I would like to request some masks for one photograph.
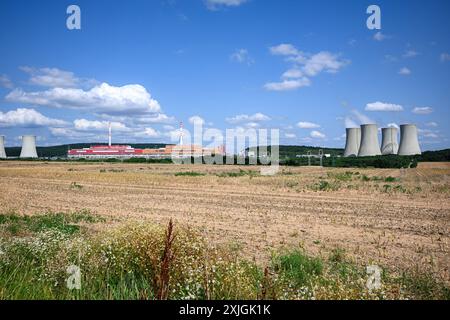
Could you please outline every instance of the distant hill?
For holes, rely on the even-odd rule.
[[[306,155],[310,151],[312,155],[318,154],[320,148],[322,149],[324,154],[330,154],[333,156],[342,156],[345,149],[337,148],[326,148],[307,146],[280,145],[279,148],[280,159],[295,159],[297,155]],[[38,157],[65,157],[69,149],[87,148],[93,145],[104,145],[104,143],[78,143],[76,144],[67,144],[55,146],[43,147],[37,147]],[[429,162],[450,161],[450,149],[443,149],[445,150],[431,151],[425,151],[422,155],[415,157],[419,162]],[[129,145],[135,148],[160,148],[166,146],[167,144],[158,143],[136,144],[129,144],[123,143]],[[20,155],[21,147],[6,147],[6,153],[8,157],[17,157]],[[256,151],[258,147],[246,148],[250,151]],[[269,145],[268,149],[269,153],[271,149]]]
[[[306,146],[279,145],[279,153],[280,159],[290,158],[294,158],[298,155],[306,155],[310,151],[312,155],[318,154],[320,149],[323,150],[323,154],[330,154],[333,156],[340,156],[344,154],[344,149],[336,148],[327,148]],[[257,151],[258,147],[251,147],[246,150],[253,151]],[[271,148],[269,145],[268,150],[270,153]]]
[[[79,143],[75,144],[69,144],[53,146],[43,147],[37,147],[37,152],[39,157],[66,157],[68,149],[74,149],[87,148],[94,145],[105,145],[105,143]],[[135,148],[159,148],[164,147],[168,144],[157,144],[153,143],[141,144],[128,144],[124,143],[125,145],[129,145]],[[8,157],[18,157],[21,151],[21,147],[6,147],[5,150]],[[118,145],[117,143],[112,145]]]

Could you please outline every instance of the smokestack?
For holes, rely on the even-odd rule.
[[[381,152],[383,155],[396,154],[398,153],[398,149],[399,147],[397,137],[397,132],[398,132],[397,128],[393,127],[388,127],[390,128],[382,128],[382,143]]]
[[[344,157],[354,157],[358,156],[361,140],[361,129],[359,128],[347,128],[346,131],[346,144],[344,153]]]
[[[179,132],[180,130],[180,136],[179,145],[182,146],[183,146],[183,122],[180,122],[180,127]]]
[[[401,134],[400,144],[398,152],[398,155],[416,155],[421,154],[421,150],[419,145],[418,138],[417,129],[415,125],[409,124],[405,124],[400,126],[400,130]]]
[[[358,156],[372,156],[381,155],[378,138],[378,130],[376,124],[365,124],[361,126],[361,143],[359,151]]]
[[[22,147],[20,155],[20,158],[36,158],[38,157],[36,149],[36,136],[30,135],[26,135],[22,136]]]
[[[5,136],[0,136],[0,159],[4,159],[6,158],[5,145]]]
[[[111,147],[112,143],[112,133],[111,122],[109,122],[109,128],[108,126],[109,131],[108,140],[108,146]]]

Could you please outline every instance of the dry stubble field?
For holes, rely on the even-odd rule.
[[[280,174],[272,177],[255,175],[223,176],[223,172],[237,172],[241,169],[259,171],[258,167],[150,164],[26,162],[1,161],[0,166],[0,206],[2,213],[14,211],[20,213],[34,214],[48,211],[69,211],[88,209],[94,213],[113,217],[108,224],[134,219],[148,219],[165,224],[170,217],[179,224],[195,227],[212,243],[238,246],[247,258],[264,265],[275,248],[300,246],[312,254],[325,254],[336,248],[343,248],[347,254],[361,264],[376,263],[386,266],[393,270],[418,268],[436,273],[448,283],[450,260],[449,252],[450,228],[450,163],[421,163],[417,169],[336,169],[313,167],[282,167]],[[175,176],[176,173],[190,171],[207,174],[203,176]],[[320,189],[320,183],[326,181],[331,188]],[[384,180],[391,176],[395,181]]]

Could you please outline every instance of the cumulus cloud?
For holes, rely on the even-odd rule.
[[[409,75],[411,74],[411,70],[409,68],[405,67],[404,67],[400,69],[398,73],[401,75]]]
[[[284,134],[285,138],[290,139],[294,139],[296,138],[296,134],[292,133],[286,133]]]
[[[369,103],[367,104],[365,108],[366,111],[385,111],[394,112],[403,111],[403,107],[401,105],[389,103],[380,102],[378,101],[379,102]]]
[[[271,53],[271,54],[275,55],[290,56],[295,55],[293,56],[300,54],[300,52],[291,44],[286,44],[284,43],[279,45],[270,47],[269,49]]]
[[[390,38],[390,36],[388,36],[379,31],[374,34],[373,39],[377,41],[382,41]]]
[[[440,61],[443,62],[450,61],[450,54],[448,53],[442,53],[440,56]]]
[[[401,56],[404,58],[412,58],[417,56],[420,54],[417,51],[413,50],[408,50]]]
[[[63,126],[67,125],[67,122],[62,120],[50,118],[43,115],[34,109],[22,108],[17,109],[6,112],[0,112],[0,127],[9,127],[20,126],[24,127],[45,126]]]
[[[320,125],[316,124],[317,123],[307,122],[302,122],[302,121],[297,123],[297,127],[304,129],[307,129],[320,128]]]
[[[153,128],[149,127],[147,127],[142,131],[135,134],[138,137],[147,137],[156,138],[161,136],[161,133]]]
[[[252,115],[243,114],[237,115],[233,117],[227,118],[226,117],[226,122],[234,124],[242,122],[255,122],[268,121],[272,119],[268,116],[264,114],[260,113],[256,113]]]
[[[325,139],[326,137],[326,135],[318,131],[314,130],[310,132],[310,136],[311,138],[320,139]]]
[[[308,78],[304,77],[303,78],[295,80],[284,80],[280,82],[274,82],[266,83],[264,86],[265,89],[269,91],[288,91],[295,90],[302,87],[309,86],[310,86],[311,82]]]
[[[115,131],[127,131],[131,130],[122,123],[118,122],[99,121],[97,120],[90,121],[92,120],[82,119],[77,119],[73,121],[74,125],[74,129],[81,131],[107,131],[109,127],[109,124],[111,124],[111,128]]]
[[[1,75],[0,76],[0,86],[3,87],[10,89],[13,88],[13,84],[12,82],[7,75],[3,74]]]
[[[248,1],[249,0],[205,0],[206,7],[210,10],[217,10],[221,8],[222,7],[236,7],[241,5]]]
[[[424,115],[425,114],[429,114],[433,112],[433,109],[430,107],[415,107],[412,111],[413,113],[418,114]]]
[[[232,55],[231,53],[230,59],[233,61],[240,63],[245,63],[248,65],[250,65],[254,63],[254,60],[251,58],[247,49],[237,49]]]
[[[425,124],[426,126],[431,127],[438,127],[438,124],[435,122],[429,122]]]
[[[69,88],[54,88],[44,91],[26,92],[21,89],[15,89],[6,96],[6,100],[13,102],[17,102],[50,107],[75,109],[97,113],[110,114],[135,114],[156,113],[161,110],[159,103],[151,97],[150,93],[142,86],[137,84],[126,85],[121,87],[112,86],[106,83],[102,83],[87,91],[81,89]]]
[[[295,90],[302,87],[310,86],[311,82],[310,78],[318,75],[323,72],[332,73],[336,73],[351,61],[340,59],[339,55],[331,53],[327,51],[321,51],[315,54],[306,54],[300,51],[294,45],[286,43],[271,47],[269,49],[272,55],[286,56],[286,60],[294,65],[280,76],[283,81],[275,82],[269,82],[264,85],[264,89],[271,91],[282,91]]]
[[[94,85],[98,82],[92,79],[84,79],[76,77],[73,72],[57,69],[59,68],[35,68],[27,66],[23,66],[18,68],[26,73],[30,74],[29,83],[37,86],[52,87],[73,88],[85,85]]]

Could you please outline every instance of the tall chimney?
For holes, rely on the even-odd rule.
[[[30,135],[26,135],[22,136],[22,147],[20,155],[20,158],[36,158],[38,157],[36,147],[36,136]]]
[[[378,130],[376,124],[365,124],[361,126],[361,143],[359,151],[358,156],[374,156],[381,155],[378,138]]]
[[[361,129],[359,128],[347,128],[346,131],[346,144],[344,153],[344,157],[354,157],[358,156],[361,140]]]
[[[400,126],[401,135],[400,144],[398,152],[398,155],[421,155],[421,150],[419,145],[418,138],[417,129],[415,125],[411,124],[405,124]]]
[[[398,153],[398,149],[399,147],[397,137],[397,132],[398,132],[397,128],[393,127],[388,127],[390,128],[382,128],[382,143],[381,152],[383,155],[396,154]]]
[[[108,146],[111,147],[112,143],[112,133],[111,122],[109,122],[109,128],[108,126],[109,131],[108,142]]]
[[[0,136],[0,159],[2,159],[6,158],[5,145],[5,136],[1,135],[3,136]]]

